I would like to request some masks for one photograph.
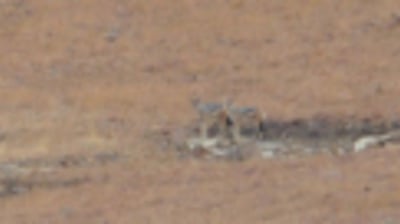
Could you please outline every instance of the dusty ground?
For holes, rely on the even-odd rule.
[[[400,219],[399,147],[395,145],[344,157],[314,156],[295,159],[261,160],[256,159],[243,162],[224,162],[177,159],[173,150],[157,143],[158,135],[191,123],[195,116],[188,100],[195,96],[212,100],[230,96],[242,104],[253,105],[266,111],[269,117],[279,119],[306,118],[321,114],[341,118],[398,119],[400,110],[400,62],[400,4],[395,0],[370,1],[360,0],[255,1],[192,0],[166,1],[159,0],[117,1],[51,1],[0,0],[0,97],[0,162],[20,161],[26,165],[12,177],[2,177],[15,174],[4,171],[1,178],[9,180],[2,188],[18,186],[0,197],[0,223],[399,223]],[[120,155],[105,162],[98,156],[109,157],[108,152]],[[65,156],[85,157],[78,161]]]

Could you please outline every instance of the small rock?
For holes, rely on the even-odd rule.
[[[215,147],[211,147],[206,149],[214,156],[219,157],[225,157],[229,155],[231,150],[229,149],[230,148],[226,149]]]
[[[270,159],[275,157],[278,152],[283,152],[286,148],[286,147],[283,143],[276,141],[261,141],[256,144],[257,149],[260,150],[261,157],[265,159]]]
[[[353,147],[354,152],[358,152],[363,151],[369,148],[378,146],[384,144],[384,142],[380,136],[366,136],[358,139],[354,142]]]
[[[191,138],[186,141],[186,143],[187,147],[191,150],[195,150],[197,148],[203,148],[208,149],[216,146],[218,143],[219,142],[217,138],[209,138],[205,139],[201,138]]]
[[[275,155],[274,151],[262,151],[261,153],[261,157],[264,159],[270,159],[275,157]]]

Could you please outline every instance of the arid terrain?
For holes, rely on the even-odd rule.
[[[289,158],[266,159],[254,158],[243,161],[234,161],[180,158],[172,145],[165,142],[165,137],[179,138],[181,128],[193,123],[197,116],[189,101],[194,97],[217,102],[226,97],[234,98],[237,103],[256,107],[266,112],[268,118],[276,120],[307,119],[320,116],[349,121],[356,120],[387,121],[400,120],[400,2],[396,0],[264,0],[178,0],[174,1],[152,0],[99,0],[95,1],[51,0],[0,0],[0,223],[102,224],[127,223],[288,223],[400,223],[400,144],[393,143],[346,155],[322,154]]]

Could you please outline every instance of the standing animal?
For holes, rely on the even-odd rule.
[[[192,99],[192,104],[196,111],[199,117],[199,122],[200,136],[204,139],[209,137],[209,130],[216,125],[217,127],[218,135],[221,137],[226,137],[224,136],[227,131],[230,121],[229,122],[228,108],[231,103],[226,100],[222,103],[210,102],[203,102],[197,98]]]
[[[262,136],[263,127],[265,116],[263,112],[253,107],[247,107],[233,106],[232,100],[226,100],[222,103],[208,102],[203,102],[197,98],[192,100],[192,104],[199,116],[199,126],[201,138],[208,138],[210,129],[215,126],[217,127],[217,135],[221,138],[228,138],[236,143],[242,142],[245,138],[243,134],[250,130],[250,134],[255,134],[257,138]]]

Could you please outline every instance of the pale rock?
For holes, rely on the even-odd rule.
[[[384,142],[380,136],[366,136],[358,139],[354,142],[353,147],[354,152],[358,152],[363,151],[369,148],[378,146],[379,145],[383,143],[385,143]]]
[[[218,144],[218,139],[216,138],[206,138],[208,139],[200,138],[191,138],[186,141],[186,143],[187,147],[191,150],[195,150],[197,148],[203,148],[208,149],[214,147]]]
[[[278,151],[282,151],[285,150],[286,146],[282,143],[277,141],[261,141],[256,144],[257,148],[260,152],[262,158],[267,159],[269,159],[275,157]]]
[[[262,151],[261,153],[261,157],[264,159],[270,159],[275,157],[275,155],[274,151]]]

